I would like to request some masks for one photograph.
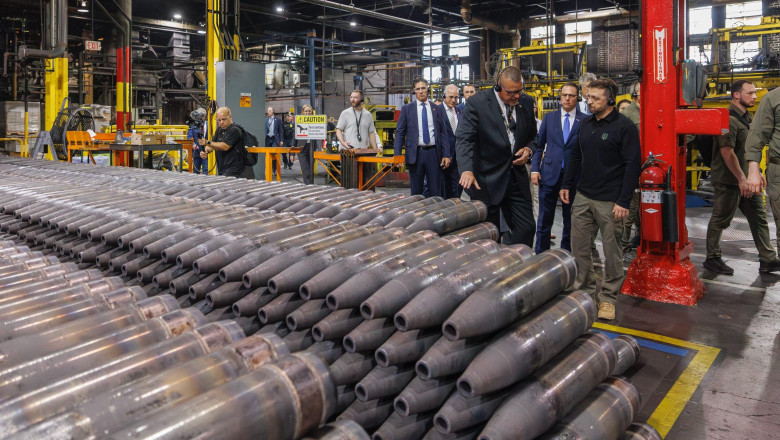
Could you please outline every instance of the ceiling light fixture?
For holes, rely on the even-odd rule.
[[[352,21],[351,23],[350,21],[350,26],[354,27],[358,24],[354,21]]]
[[[280,13],[284,12],[284,8],[281,6],[277,6],[276,9],[277,12]]]
[[[196,32],[199,34],[206,34],[206,31],[201,29],[200,29]]]
[[[177,20],[182,18],[182,15],[178,13],[177,13],[172,16],[174,17],[172,18],[177,19]]]
[[[87,13],[90,11],[87,7],[87,1],[85,0],[79,0],[77,3],[77,12],[82,13]]]

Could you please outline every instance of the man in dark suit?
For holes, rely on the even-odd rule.
[[[463,86],[463,102],[462,102],[456,106],[460,112],[461,111],[462,111],[465,106],[465,104],[468,99],[476,94],[476,89],[474,85],[472,84],[467,84]]]
[[[431,196],[444,196],[444,181],[442,169],[448,167],[452,156],[448,146],[445,151],[442,140],[443,136],[442,132],[445,122],[442,108],[434,104],[428,100],[428,84],[425,79],[419,78],[414,81],[414,91],[416,99],[402,107],[396,129],[394,143],[394,155],[401,155],[404,147],[406,166],[410,177],[411,195],[423,194],[423,182],[427,179],[427,185]]]
[[[461,174],[460,183],[472,199],[483,201],[488,207],[488,220],[499,226],[502,212],[510,229],[511,244],[522,243],[532,247],[535,232],[529,178],[525,165],[536,150],[535,140],[537,132],[532,99],[523,93],[523,80],[521,71],[512,65],[502,71],[494,88],[477,94],[467,101],[456,135],[457,157]]]
[[[445,146],[444,150],[449,150],[452,154],[450,164],[443,169],[444,181],[445,198],[459,198],[462,192],[462,188],[459,183],[459,174],[456,160],[455,147],[456,141],[455,134],[459,122],[461,118],[462,112],[456,104],[458,99],[458,87],[453,84],[450,84],[445,87],[444,103],[443,107],[445,118],[443,144]]]
[[[535,250],[537,254],[550,249],[551,230],[566,162],[572,147],[578,144],[578,134],[580,123],[586,116],[577,108],[578,87],[573,83],[567,83],[561,88],[560,97],[561,108],[545,115],[538,134],[538,148],[532,158],[531,173],[531,180],[533,184],[539,186],[539,212],[536,230],[536,244]],[[571,251],[570,237],[571,223],[571,204],[562,204],[563,226],[561,248]],[[572,190],[570,198],[574,197]]]
[[[281,119],[275,116],[274,109],[273,107],[267,107],[267,116],[265,122],[266,135],[265,144],[266,147],[282,147],[284,139],[283,136],[283,129]]]

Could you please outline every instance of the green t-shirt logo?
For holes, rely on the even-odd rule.
[[[603,133],[601,137],[602,140],[606,140],[608,137],[608,133]]]

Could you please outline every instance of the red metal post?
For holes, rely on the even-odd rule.
[[[642,240],[636,258],[631,265],[621,291],[625,294],[663,302],[693,305],[702,297],[705,289],[689,257],[693,250],[685,224],[686,162],[686,151],[683,134],[721,134],[721,130],[728,127],[728,115],[725,109],[685,109],[681,91],[682,68],[680,63],[685,59],[687,0],[655,0],[642,2],[642,62],[643,66],[641,104],[641,140],[642,156],[645,160],[651,152],[665,161],[664,172],[672,165],[670,189],[676,191],[677,205],[678,243]]]

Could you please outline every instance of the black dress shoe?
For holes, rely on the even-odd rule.
[[[720,257],[706,259],[703,265],[705,269],[714,272],[721,274],[730,275],[734,275],[734,270],[723,261]]]
[[[762,273],[769,273],[776,272],[780,271],[780,260],[777,260],[769,262],[760,261],[759,272]]]

